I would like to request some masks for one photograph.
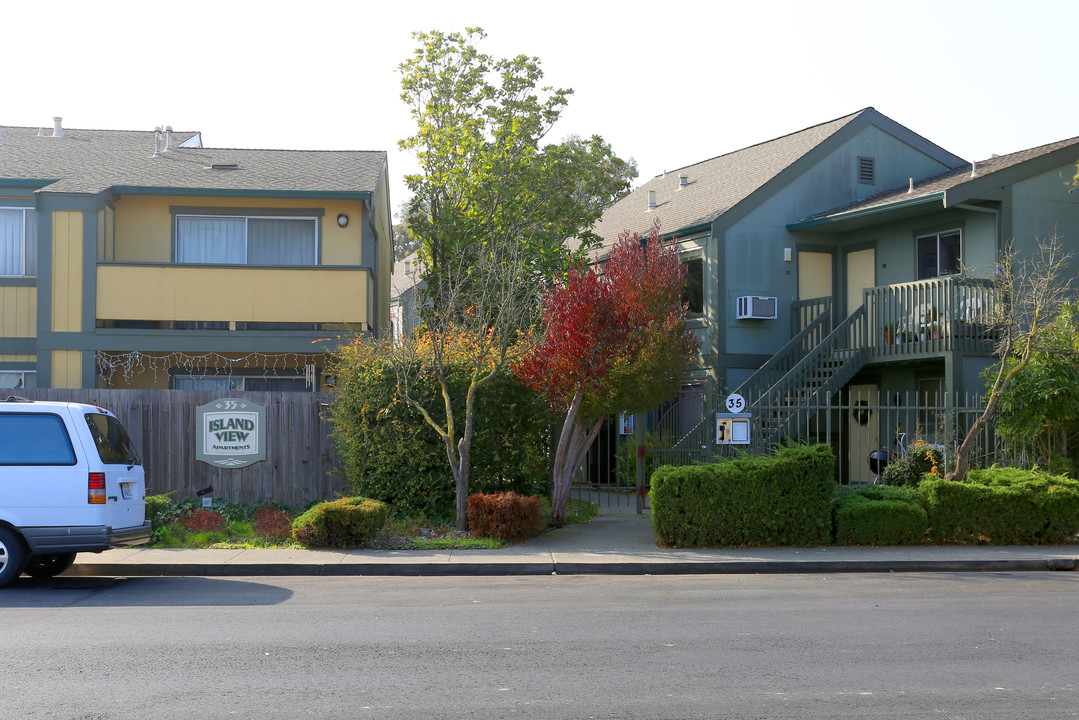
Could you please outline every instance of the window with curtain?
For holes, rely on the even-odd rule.
[[[257,265],[315,265],[317,256],[317,218],[225,216],[176,216],[176,263],[244,264]]]
[[[37,272],[37,247],[36,212],[31,208],[0,208],[0,276],[35,276]]]
[[[961,249],[961,230],[951,230],[949,231],[917,237],[917,252],[918,280],[928,279],[960,273]]]

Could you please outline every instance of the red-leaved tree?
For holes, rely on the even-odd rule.
[[[553,475],[552,522],[562,523],[572,479],[606,418],[615,412],[643,412],[676,395],[697,350],[697,341],[685,328],[686,305],[681,300],[686,273],[674,241],[661,241],[657,222],[644,242],[637,233],[623,232],[602,268],[578,267],[545,294],[542,301],[543,336],[515,368],[518,377],[545,394],[555,409],[567,413],[555,452]]]

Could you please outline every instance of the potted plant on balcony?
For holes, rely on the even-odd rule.
[[[897,342],[895,334],[895,323],[890,323],[883,326],[884,344],[892,344],[894,340]]]

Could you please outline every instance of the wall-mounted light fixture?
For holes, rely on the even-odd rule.
[[[792,262],[792,248],[784,248],[783,256],[785,262]]]
[[[339,227],[343,228],[347,227],[349,220],[348,214],[341,213],[337,216],[337,220]]]

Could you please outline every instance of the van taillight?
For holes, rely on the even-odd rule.
[[[106,500],[105,492],[106,488],[105,473],[99,473],[89,472],[88,489],[88,504],[105,504]]]

